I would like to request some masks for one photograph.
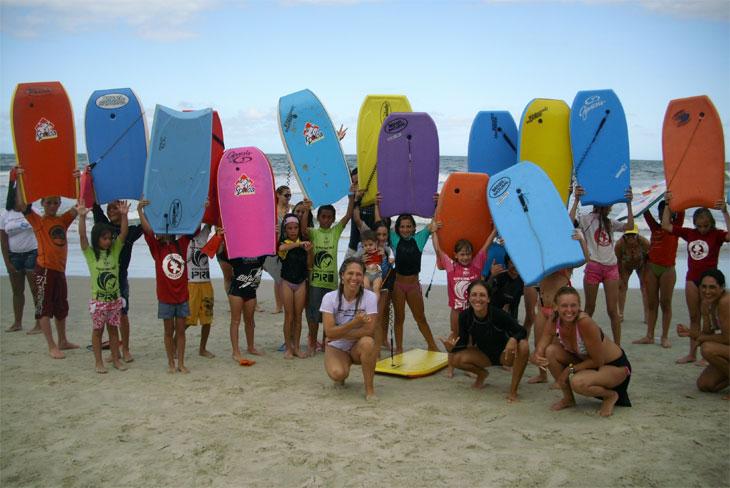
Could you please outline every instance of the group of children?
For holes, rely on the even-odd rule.
[[[570,282],[571,270],[561,270],[546,277],[535,290],[525,286],[507,255],[501,258],[495,230],[477,251],[467,239],[458,241],[454,249],[441,249],[436,232],[442,224],[434,221],[418,231],[413,215],[399,215],[392,230],[388,219],[380,219],[378,200],[372,209],[361,208],[356,186],[351,187],[346,214],[337,222],[333,205],[323,205],[316,210],[317,226],[313,225],[312,204],[306,199],[290,209],[288,202],[292,192],[285,186],[277,188],[278,244],[274,275],[276,292],[284,311],[283,346],[284,358],[307,357],[324,348],[318,339],[323,297],[338,287],[337,255],[340,236],[351,218],[362,242],[358,249],[347,251],[364,261],[364,287],[377,295],[379,323],[373,335],[377,346],[388,346],[388,306],[393,302],[395,353],[403,352],[403,328],[407,304],[430,351],[438,349],[427,320],[419,277],[423,250],[431,234],[437,257],[447,274],[451,337],[443,343],[457,346],[460,314],[471,306],[467,291],[473,282],[486,277],[492,304],[516,319],[521,296],[525,294],[527,337],[534,319],[536,344],[546,321],[552,316],[555,293]],[[158,317],[164,323],[164,340],[169,372],[189,372],[185,365],[185,330],[192,325],[202,325],[199,352],[204,357],[214,357],[206,348],[213,316],[213,295],[207,254],[201,252],[213,229],[207,223],[193,236],[155,235],[145,216],[146,199],[139,202],[140,225],[130,226],[127,220],[128,204],[122,200],[108,203],[106,216],[97,204],[92,208],[95,223],[88,241],[86,227],[87,209],[80,205],[58,216],[60,197],[43,198],[44,216],[37,215],[29,205],[23,210],[39,241],[36,274],[36,314],[53,358],[64,358],[63,350],[79,347],[66,339],[65,321],[68,311],[64,273],[67,253],[66,230],[79,213],[80,244],[92,278],[89,306],[93,327],[92,342],[97,373],[107,372],[101,354],[103,329],[108,329],[112,366],[121,371],[133,360],[129,347],[129,287],[127,271],[134,242],[143,235],[155,262]],[[728,232],[715,229],[713,217],[705,208],[694,213],[695,229],[681,228],[681,218],[672,218],[668,205],[662,207],[661,225],[646,217],[652,231],[647,271],[659,285],[649,286],[646,304],[656,306],[655,292],[665,298],[667,291],[663,277],[674,264],[665,259],[678,236],[688,241],[689,269],[685,291],[693,329],[699,326],[699,273],[716,265],[721,244],[730,240]],[[584,282],[587,315],[593,312],[598,286],[603,283],[615,345],[620,346],[621,332],[618,293],[618,259],[611,234],[617,231],[635,232],[630,203],[626,224],[608,219],[609,207],[597,207],[589,214],[577,218],[576,209],[583,191],[577,186],[571,216],[582,231],[573,236],[582,242],[587,263]],[[268,256],[228,259],[223,238],[217,254],[221,266],[231,267],[226,286],[230,308],[230,336],[233,359],[243,365],[255,364],[241,353],[238,332],[243,315],[248,354],[260,354],[254,342],[256,294]],[[643,343],[652,342],[656,310],[646,310],[648,333]],[[308,325],[307,351],[300,350],[303,311]],[[54,342],[49,319],[55,319],[59,342]],[[717,203],[728,225],[730,221],[724,201]],[[547,381],[544,368],[531,382]],[[669,320],[664,321],[662,338],[664,347]],[[224,237],[226,229],[216,228],[215,233]],[[662,297],[662,310],[669,315]]]

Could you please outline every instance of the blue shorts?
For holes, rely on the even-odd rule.
[[[176,318],[181,318],[186,319],[190,314],[188,302],[187,301],[180,304],[167,304],[162,302],[158,302],[158,319],[166,320]]]
[[[9,252],[9,259],[11,263],[17,271],[33,271],[35,267],[36,263],[37,254],[37,249],[26,252],[19,253]]]
[[[127,278],[120,280],[120,296],[124,299],[124,303],[121,311],[122,315],[128,315],[129,307],[129,283]]]

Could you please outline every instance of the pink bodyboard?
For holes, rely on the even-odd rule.
[[[218,187],[218,201],[222,223],[224,229],[227,252],[229,258],[245,257],[250,258],[275,254],[276,244],[276,210],[273,172],[270,163],[264,153],[256,147],[245,147],[226,150],[220,160],[217,179]]]

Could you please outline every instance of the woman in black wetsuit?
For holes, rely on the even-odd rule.
[[[489,304],[489,297],[486,283],[480,279],[470,283],[467,291],[469,307],[460,313],[458,321],[459,325],[458,336],[451,335],[448,339],[441,338],[447,351],[452,353],[450,357],[451,366],[474,373],[476,377],[473,388],[483,388],[488,374],[486,367],[500,365],[513,367],[508,403],[516,401],[518,396],[517,391],[529,357],[529,347],[526,330],[508,313]]]

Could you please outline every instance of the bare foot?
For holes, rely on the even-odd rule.
[[[121,371],[127,371],[128,368],[124,365],[124,363],[119,360],[115,361],[113,363],[114,368]]]
[[[453,378],[454,376],[454,368],[450,366],[448,366],[446,374],[447,379],[448,378]]]
[[[575,402],[572,400],[561,398],[561,399],[551,405],[551,410],[556,411],[558,411],[566,408],[570,408],[575,406]]]
[[[696,357],[692,355],[687,355],[675,360],[676,365],[677,364],[682,364],[691,363],[696,361]]]
[[[232,356],[233,361],[239,364],[242,357],[242,356],[239,351],[239,353],[233,353]]]
[[[310,354],[309,351],[307,351],[305,352],[297,349],[297,350],[294,351],[294,355],[299,358],[301,359],[308,358]]]
[[[473,384],[472,383],[472,388],[477,389],[482,389],[485,387],[484,383],[488,375],[488,373],[486,370],[481,373],[477,374],[476,378]]]
[[[63,342],[59,342],[59,349],[64,350],[78,349],[79,345],[67,341]]]
[[[292,351],[288,349],[284,352],[284,358],[287,359],[293,359],[294,357],[294,355]]]
[[[694,364],[696,365],[694,366],[701,367],[707,367],[709,363],[704,359],[702,359]]]
[[[53,348],[55,349],[49,349],[49,354],[52,358],[57,359],[63,359],[65,358],[65,354],[60,350],[57,348]]]
[[[30,330],[25,334],[30,335],[42,334],[42,329],[37,325],[35,327]]]
[[[274,310],[270,313],[273,314],[278,314],[282,313],[282,309],[276,309],[278,310]]]
[[[310,356],[315,356],[317,351],[317,341],[313,341],[309,340],[308,343],[307,351]]]
[[[507,398],[507,402],[510,404],[514,403],[519,402],[518,394],[516,393],[511,393],[505,398]]]
[[[96,373],[101,374],[106,374],[107,372],[107,370],[103,364],[96,364],[95,369]]]
[[[16,323],[6,329],[6,332],[13,332],[22,330],[22,324]]]
[[[512,368],[509,366],[503,365],[502,364],[501,369],[505,371],[510,372],[512,371]]]
[[[662,338],[661,341],[661,347],[665,348],[667,349],[672,347],[671,343],[668,338]]]
[[[366,401],[371,402],[377,401],[378,399],[378,398],[374,392],[366,394]]]
[[[654,338],[652,337],[645,336],[641,338],[633,341],[632,340],[632,344],[654,344]]]
[[[599,411],[599,415],[605,417],[611,416],[613,412],[614,406],[617,401],[619,397],[618,393],[614,391],[610,391],[609,397],[603,399],[602,405]]]
[[[528,379],[528,384],[533,384],[546,383],[547,381],[547,374],[541,371],[541,373]]]
[[[201,350],[203,351],[199,351],[199,355],[203,357],[210,358],[214,358],[215,356],[213,353],[207,350]]]
[[[251,347],[247,349],[247,352],[252,355],[261,356],[263,356],[265,352],[257,350],[255,347]]]
[[[179,366],[177,369],[177,371],[181,373],[186,374],[190,373],[189,369],[184,366]]]
[[[175,374],[176,372],[176,368],[174,364],[168,364],[167,374]]]
[[[128,351],[126,351],[123,355],[122,360],[127,363],[130,363],[134,361],[134,359],[130,352]]]

